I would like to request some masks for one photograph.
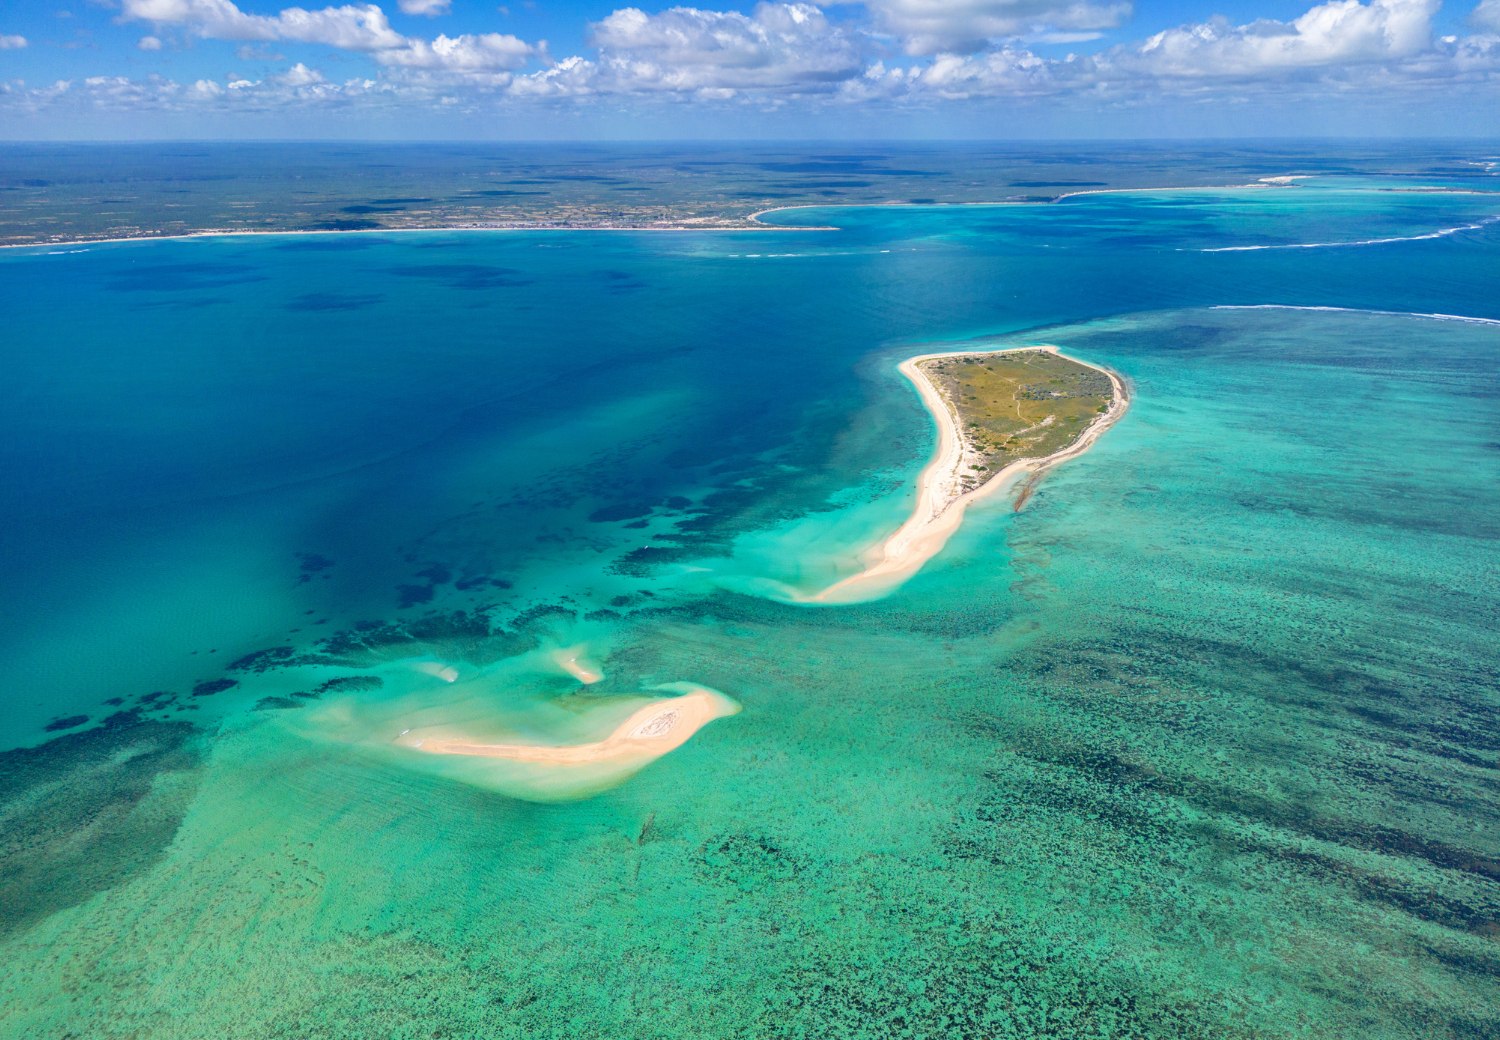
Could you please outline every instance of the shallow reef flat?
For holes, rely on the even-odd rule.
[[[11,335],[0,343],[15,406],[0,410],[0,443],[14,480],[1,484],[0,683],[7,710],[0,776],[0,1032],[7,1040],[390,1037],[1054,1040],[1490,1040],[1500,993],[1500,830],[1495,619],[1500,608],[1499,228],[1416,238],[1472,219],[1468,195],[1278,191],[1086,197],[1041,207],[841,211],[848,231],[787,234],[776,258],[752,235],[367,235],[335,255],[265,239],[113,245],[62,256],[2,255]],[[818,589],[908,516],[939,431],[899,363],[933,351],[1033,349],[1040,342],[1129,379],[1132,405],[1106,435],[1034,487],[1023,510],[1002,494],[978,500],[942,550],[888,596],[818,608],[766,594],[773,585]],[[681,736],[671,697],[703,687],[741,707],[662,754],[553,801],[497,781],[490,756],[426,754],[400,742],[426,728],[477,747],[572,748]],[[1290,238],[1315,209],[1317,242],[1400,233],[1410,240],[1371,247],[1197,251]],[[1020,372],[1016,384],[1064,394],[1070,385]]]

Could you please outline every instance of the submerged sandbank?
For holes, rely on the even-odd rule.
[[[1036,475],[1087,450],[1125,411],[1130,401],[1125,383],[1117,373],[1064,354],[1053,345],[987,351],[960,351],[925,354],[903,361],[898,370],[913,383],[937,425],[940,439],[935,456],[918,478],[918,502],[911,516],[889,539],[866,554],[866,568],[812,595],[799,597],[800,602],[826,604],[861,602],[884,595],[912,576],[943,547],[959,525],[969,504],[995,492],[1022,474]],[[1106,409],[1068,446],[1044,457],[1019,459],[1006,466],[977,487],[967,488],[965,477],[971,478],[978,453],[969,441],[955,407],[921,367],[923,362],[937,359],[1013,353],[1042,350],[1108,377],[1114,394]]]

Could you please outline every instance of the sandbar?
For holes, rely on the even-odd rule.
[[[903,361],[898,370],[912,382],[938,426],[939,442],[936,454],[918,478],[918,502],[912,514],[890,538],[867,554],[868,566],[813,595],[800,597],[802,602],[828,604],[851,603],[877,598],[911,577],[943,547],[959,526],[968,505],[994,493],[1020,474],[1036,475],[1084,452],[1123,415],[1130,401],[1126,384],[1117,373],[1064,354],[1054,346],[1034,346],[995,351],[961,351],[925,354]],[[1041,458],[1023,458],[1009,464],[978,486],[966,489],[965,475],[971,474],[976,453],[967,440],[955,408],[922,369],[921,363],[932,359],[1043,350],[1108,376],[1114,394],[1107,408],[1066,448]]]
[[[739,712],[738,703],[707,687],[692,687],[683,695],[655,701],[636,710],[603,739],[591,743],[559,746],[532,744],[486,744],[458,737],[425,736],[413,730],[398,737],[396,744],[429,754],[466,756],[559,766],[609,765],[637,768],[681,746],[708,722]]]

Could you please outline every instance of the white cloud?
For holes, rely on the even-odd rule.
[[[860,79],[845,86],[844,96],[850,100],[908,96],[949,100],[1001,96],[1016,97],[1043,96],[1058,93],[1063,86],[1056,72],[1067,64],[1046,60],[1023,49],[1007,47],[977,55],[944,54],[936,56],[927,65],[888,69],[879,62]]]
[[[1500,0],[1482,0],[1470,15],[1470,22],[1478,28],[1500,34]]]
[[[184,26],[199,37],[228,40],[261,41],[281,40],[323,44],[347,50],[373,51],[403,46],[407,39],[392,29],[382,9],[375,5],[348,5],[311,10],[294,7],[285,9],[274,15],[254,15],[243,12],[230,0],[122,0],[123,19]]]
[[[1062,33],[1078,39],[1077,33],[1089,34],[1117,26],[1131,14],[1132,4],[1127,0],[863,0],[880,27],[900,38],[904,48],[909,54],[972,53],[984,49],[989,41],[1017,37],[1039,37]]]
[[[28,45],[28,41],[24,36],[18,35],[0,35],[0,50],[19,49],[24,48]]]
[[[449,13],[452,0],[398,0],[398,6],[403,13],[433,17]]]
[[[596,81],[598,65],[579,56],[571,56],[548,68],[523,76],[516,77],[509,90],[512,94],[524,97],[576,97],[597,93],[599,85]]]
[[[319,72],[299,62],[283,73],[272,78],[274,82],[285,86],[296,87],[309,86],[326,82],[325,77]]]
[[[1107,52],[1102,59],[1128,70],[1160,76],[1210,78],[1254,77],[1282,71],[1389,61],[1410,57],[1431,47],[1431,22],[1441,0],[1333,0],[1312,8],[1292,22],[1263,20],[1235,27],[1223,19],[1159,32],[1138,47]]]
[[[123,0],[124,18],[178,25],[203,38],[260,42],[277,41],[316,43],[342,49],[366,53],[382,65],[471,78],[479,85],[496,86],[495,72],[512,70],[524,64],[539,49],[514,36],[500,33],[466,34],[455,37],[440,35],[432,41],[402,35],[393,29],[381,8],[373,4],[330,7],[313,10],[286,8],[273,15],[246,14],[230,0]]]
[[[489,33],[452,37],[440,35],[431,42],[409,38],[403,47],[376,52],[374,58],[383,64],[413,68],[463,73],[514,69],[522,66],[537,49],[512,35]]]
[[[591,39],[599,51],[598,65],[591,70],[609,90],[732,91],[748,89],[825,89],[858,73],[864,64],[859,42],[847,31],[831,25],[821,10],[805,3],[763,3],[756,6],[751,15],[676,7],[651,16],[636,8],[619,9],[591,27]],[[585,70],[576,64],[570,69],[575,75]]]
[[[148,35],[140,38],[137,44],[138,49],[145,51],[158,51],[162,49],[162,41],[154,36]]]
[[[1222,19],[1160,32],[1138,44],[1117,46],[1095,54],[1052,61],[1011,45],[971,55],[939,54],[927,64],[904,69],[878,66],[844,87],[843,95],[854,100],[882,97],[957,99],[980,97],[1081,96],[1093,94],[1115,101],[1151,102],[1171,93],[1209,91],[1216,82],[1244,97],[1246,91],[1328,90],[1355,87],[1368,91],[1415,90],[1419,85],[1454,81],[1461,76],[1483,78],[1500,72],[1500,41],[1488,36],[1432,42],[1431,21],[1439,0],[1333,0],[1316,6],[1291,22],[1263,20],[1237,27]]]
[[[575,55],[526,75],[519,72],[531,59],[546,59],[545,48],[499,32],[413,38],[392,30],[379,6],[354,4],[249,15],[229,0],[121,0],[127,17],[169,27],[180,35],[241,41],[264,61],[277,41],[317,42],[366,55],[368,77],[335,84],[301,62],[261,80],[232,79],[181,84],[158,78],[93,77],[64,99],[17,85],[7,103],[174,109],[209,106],[245,111],[304,105],[460,105],[479,112],[478,102],[509,98],[508,103],[650,95],[775,106],[795,97],[835,104],[939,104],[974,99],[1090,99],[1091,104],[1150,105],[1175,96],[1207,100],[1344,96],[1397,97],[1423,91],[1500,88],[1500,32],[1432,40],[1432,22],[1440,0],[1324,0],[1295,19],[1234,24],[1223,18],[1161,31],[1141,41],[1059,59],[1040,56],[1015,39],[968,51],[974,32],[1026,31],[1033,39],[1076,40],[1093,32],[1082,25],[1117,16],[1127,5],[1090,0],[1070,5],[1034,0],[869,0],[881,19],[896,11],[922,31],[899,40],[908,50],[944,38],[958,43],[917,59],[900,57],[895,42],[832,20],[812,4],[766,0],[747,13],[676,7],[655,13],[621,8],[589,27],[594,52]],[[1470,16],[1477,26],[1500,1],[1486,0]]]

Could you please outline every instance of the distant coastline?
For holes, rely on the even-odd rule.
[[[936,453],[918,479],[918,502],[912,514],[892,536],[869,553],[867,567],[813,595],[798,597],[801,602],[816,604],[843,604],[876,598],[913,576],[926,562],[938,553],[958,528],[967,506],[1002,489],[1014,478],[1024,473],[1034,478],[1054,466],[1084,453],[1104,432],[1124,415],[1130,400],[1127,385],[1117,373],[1064,354],[1056,346],[1042,345],[991,351],[956,351],[924,354],[902,362],[898,370],[913,383],[937,425],[940,439]],[[1100,415],[1068,447],[1042,458],[1022,458],[1006,466],[976,488],[964,490],[959,476],[971,452],[954,406],[920,367],[922,362],[938,358],[1021,352],[1043,350],[1107,376],[1114,392],[1107,411]]]
[[[814,202],[768,207],[743,216],[695,217],[661,223],[549,224],[545,222],[437,223],[397,227],[330,228],[326,227],[248,228],[207,228],[164,234],[139,233],[109,237],[62,238],[43,242],[0,242],[0,249],[51,249],[127,242],[168,241],[208,237],[295,235],[397,234],[445,232],[621,232],[760,231],[793,232],[842,230],[834,225],[794,226],[772,224],[760,219],[774,213],[805,209],[1019,207],[1054,205],[1074,198],[1098,195],[1282,189],[1300,187],[1297,182],[1314,174],[1284,174],[1261,177],[1251,182],[1216,185],[1109,187],[1070,191],[1047,198],[1016,198],[991,201],[919,202],[900,200],[847,202]],[[1495,195],[1499,192],[1459,187],[1375,187],[1366,190],[1385,192]]]
[[[117,243],[184,240],[197,238],[284,235],[372,235],[447,232],[612,232],[769,231],[780,232],[837,231],[837,225],[791,226],[768,223],[760,218],[773,213],[803,209],[938,208],[1036,206],[1052,205],[1074,197],[1099,194],[1253,189],[1295,186],[1295,175],[1268,177],[1249,183],[1212,186],[1107,188],[1068,192],[1044,200],[1016,199],[993,201],[936,202],[885,201],[877,202],[809,203],[764,208],[742,217],[701,218],[662,224],[549,225],[545,223],[448,224],[438,223],[413,227],[252,229],[209,228],[166,234],[145,234],[53,240],[44,242],[13,242],[0,244],[0,249],[49,249]]]

